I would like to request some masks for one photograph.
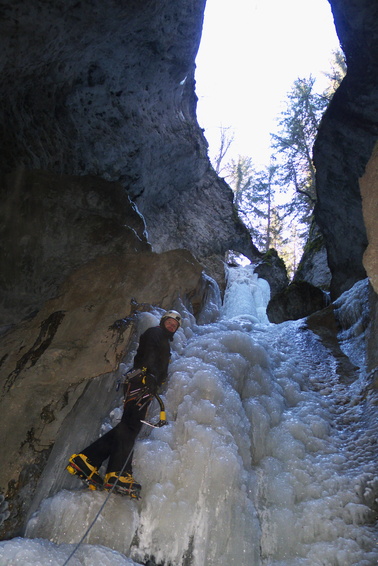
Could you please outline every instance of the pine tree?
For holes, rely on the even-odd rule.
[[[271,211],[270,234],[270,242],[269,247],[275,249],[281,255],[288,243],[288,239],[285,235],[285,227],[284,222],[279,212],[279,208],[277,206],[273,206]]]
[[[251,158],[239,155],[237,160],[232,160],[228,167],[228,175],[227,179],[235,194],[235,206],[239,215],[245,224],[249,229],[255,245],[266,252],[270,247],[271,237],[272,208],[274,199],[274,185],[273,181],[276,170],[276,165],[271,165],[265,169],[260,171],[256,170],[254,166]]]
[[[251,158],[239,155],[236,161],[234,158],[227,166],[227,180],[234,192],[234,204],[239,216],[247,227],[250,229],[252,238],[258,246],[259,233],[257,228],[251,222],[250,216],[260,216],[260,211],[254,205],[253,198],[250,198],[253,184],[256,174]]]
[[[273,233],[273,211],[275,192],[275,177],[277,170],[277,166],[271,163],[268,167],[258,172],[256,176],[256,180],[252,189],[259,195],[261,205],[265,213],[263,223],[261,227],[263,232],[265,232],[261,239],[263,244],[263,248],[266,252],[271,248]],[[277,232],[278,226],[276,223],[275,229]]]
[[[288,196],[286,203],[280,207],[282,212],[289,222],[289,229],[293,230],[295,225],[296,237],[303,239],[303,246],[309,229],[311,217],[316,200],[315,169],[312,158],[312,149],[317,133],[318,125],[328,103],[328,99],[314,91],[315,79],[311,76],[305,80],[299,78],[295,81],[286,101],[286,107],[281,113],[278,123],[279,130],[277,134],[271,134],[272,140],[272,147],[275,151],[275,157],[279,168],[277,180],[281,192]]]
[[[241,219],[249,229],[255,244],[263,251],[274,247],[284,259],[290,273],[295,270],[302,248],[307,237],[316,200],[315,170],[312,158],[312,150],[321,118],[330,100],[346,73],[346,64],[342,51],[336,51],[333,58],[331,72],[325,74],[331,83],[321,95],[314,90],[315,79],[311,76],[307,78],[299,78],[294,82],[285,102],[285,107],[278,119],[278,132],[271,135],[273,153],[269,166],[259,172],[254,166],[251,157],[241,156],[222,167],[223,160],[234,138],[229,135],[228,128],[221,129],[221,143],[214,167],[218,173],[222,168],[227,170],[226,178],[235,193],[235,206]],[[286,198],[278,197],[279,192],[284,193]]]
[[[317,132],[318,124],[327,104],[326,100],[320,95],[313,91],[315,80],[311,75],[308,79],[297,79],[288,95],[286,103],[286,109],[282,111],[278,123],[279,130],[277,134],[271,134],[272,140],[272,148],[276,150],[275,157],[280,163],[280,186],[286,190],[289,185],[302,197],[300,201],[307,204],[302,208],[313,207],[316,201],[315,182],[315,170],[312,158],[312,148]]]
[[[330,72],[325,72],[324,76],[328,78],[329,82],[329,86],[324,90],[323,96],[329,101],[332,97],[335,92],[340,85],[347,72],[347,67],[345,57],[341,50],[337,50],[332,53],[331,68]]]

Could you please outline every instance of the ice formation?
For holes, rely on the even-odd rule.
[[[143,499],[137,503],[115,495],[110,497],[82,544],[78,544],[107,497],[106,493],[86,491],[78,485],[76,490],[63,490],[44,500],[28,524],[26,537],[0,543],[0,566],[47,564],[79,566],[127,566],[145,563],[178,566],[375,566],[378,562],[377,535],[372,508],[378,491],[376,423],[362,418],[358,384],[347,385],[340,380],[331,354],[307,327],[304,320],[275,325],[268,322],[265,311],[269,296],[268,283],[257,278],[250,267],[231,269],[224,305],[220,305],[213,293],[200,324],[183,308],[184,325],[175,335],[169,385],[163,396],[169,425],[160,429],[144,430],[135,448],[134,475],[143,487]],[[364,281],[337,301],[338,316],[346,320],[342,338],[345,349],[361,367],[359,380],[363,379],[362,343],[366,326],[367,304],[363,299],[368,283]],[[114,421],[121,415],[118,408],[109,417]],[[150,314],[143,321],[152,322]]]

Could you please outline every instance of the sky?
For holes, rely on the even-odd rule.
[[[330,71],[330,59],[333,51],[340,48],[328,0],[231,0],[207,0],[202,38],[196,62],[196,92],[198,97],[197,116],[200,126],[205,129],[205,136],[209,144],[209,156],[215,155],[219,147],[220,127],[229,127],[234,133],[234,141],[227,156],[226,161],[239,155],[251,156],[255,165],[268,165],[270,153],[270,133],[276,132],[276,120],[284,107],[283,103],[293,83],[298,77],[307,78],[311,73],[316,79],[317,91],[322,91],[327,81],[322,73]]]

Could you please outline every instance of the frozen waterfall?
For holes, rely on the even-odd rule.
[[[135,449],[134,474],[143,487],[141,500],[137,502],[111,495],[85,540],[69,559],[68,566],[131,566],[137,564],[183,566],[375,566],[378,562],[377,533],[373,509],[378,490],[377,453],[377,422],[363,412],[361,397],[364,375],[363,342],[367,304],[367,281],[360,282],[336,302],[338,316],[347,321],[340,338],[343,350],[361,369],[352,383],[342,381],[334,358],[303,320],[274,325],[267,322],[266,311],[270,287],[248,267],[231,269],[224,304],[220,305],[216,290],[210,298],[199,325],[183,308],[184,326],[175,335],[169,385],[163,397],[167,410],[168,426],[143,431]],[[107,493],[87,491],[77,482],[75,489],[64,489],[44,500],[29,521],[25,537],[0,542],[0,566],[64,565],[107,497]],[[141,315],[141,325],[157,323],[159,315]],[[109,417],[113,424],[121,414],[117,407]]]

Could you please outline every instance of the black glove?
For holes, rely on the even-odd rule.
[[[147,390],[151,395],[155,395],[157,393],[158,387],[157,378],[152,374],[146,374],[142,381],[142,382],[145,386]]]

